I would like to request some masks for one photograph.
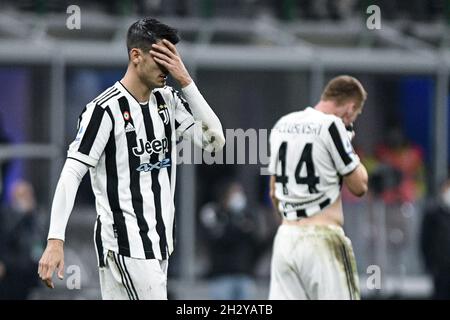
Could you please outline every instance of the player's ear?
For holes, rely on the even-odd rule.
[[[142,58],[141,55],[140,49],[134,48],[133,47],[130,51],[130,62],[132,62],[134,64],[138,64]]]

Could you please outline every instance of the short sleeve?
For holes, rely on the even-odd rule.
[[[334,120],[330,125],[328,129],[328,133],[329,145],[330,153],[339,174],[343,176],[347,175],[354,171],[360,163],[360,159],[353,149],[352,145],[343,123],[341,120]]]
[[[82,113],[79,118],[77,135],[74,141],[70,144],[68,152],[68,157],[79,161],[91,167],[95,167],[104,151],[106,145],[110,137],[113,126],[113,119],[108,107],[104,108],[98,105],[88,106]]]

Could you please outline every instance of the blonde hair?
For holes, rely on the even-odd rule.
[[[364,104],[367,98],[367,93],[361,83],[356,78],[346,75],[342,75],[332,79],[327,85],[324,90],[321,97],[321,101],[334,101],[338,106],[350,101],[354,101],[357,105],[355,106],[360,109]]]

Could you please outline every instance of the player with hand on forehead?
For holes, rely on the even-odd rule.
[[[180,41],[177,31],[155,19],[143,18],[130,25],[127,35],[128,66],[124,77],[86,105],[78,119],[78,135],[69,147],[67,159],[56,189],[52,206],[47,247],[40,260],[38,272],[40,277],[48,287],[54,288],[52,277],[56,270],[59,278],[63,278],[65,230],[81,180],[89,169],[94,194],[97,214],[94,236],[97,253],[102,299],[167,299],[167,279],[168,259],[174,249],[175,208],[174,203],[176,172],[176,142],[181,136],[191,139],[199,146],[210,152],[219,151],[225,143],[221,123],[200,92],[188,72],[175,45]],[[165,84],[169,73],[180,86],[182,94]]]

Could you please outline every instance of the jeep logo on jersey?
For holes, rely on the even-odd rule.
[[[167,125],[169,122],[169,113],[167,108],[166,105],[161,105],[163,106],[158,106],[158,112],[160,115],[162,119],[164,124]]]
[[[150,154],[150,155],[154,153],[161,153],[167,151],[168,145],[168,140],[166,137],[161,140],[155,139],[150,142],[146,140],[145,144],[143,139],[139,139],[138,144],[138,146],[133,148],[132,150],[134,155],[136,156],[140,156],[144,154],[145,153]]]

